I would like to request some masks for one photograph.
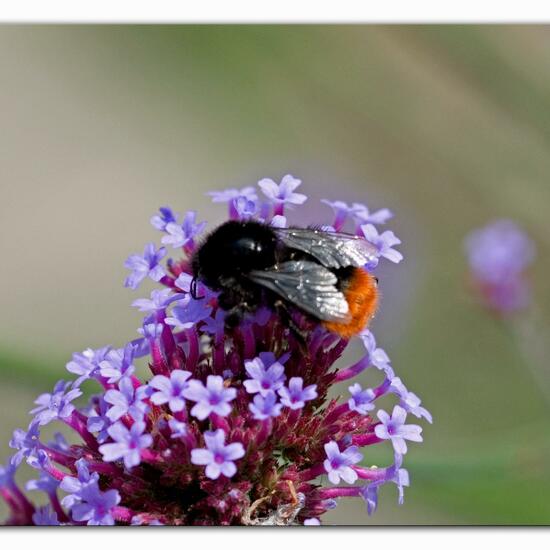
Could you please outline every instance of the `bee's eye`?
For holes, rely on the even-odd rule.
[[[378,277],[374,277],[374,280],[377,287],[379,283],[379,281]]]

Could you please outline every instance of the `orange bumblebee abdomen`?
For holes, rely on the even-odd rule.
[[[351,274],[343,286],[342,290],[349,306],[350,319],[348,323],[323,322],[323,325],[330,331],[338,334],[343,338],[348,339],[362,331],[368,324],[370,320],[375,314],[378,304],[379,292],[377,288],[377,284],[376,279],[365,270],[361,268],[354,268]]]

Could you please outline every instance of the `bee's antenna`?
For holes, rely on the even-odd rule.
[[[205,297],[203,296],[198,296],[197,293],[197,277],[193,277],[193,278],[190,285],[190,291],[191,295],[195,300],[202,299]]]

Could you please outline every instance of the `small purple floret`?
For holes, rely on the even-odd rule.
[[[217,479],[222,473],[225,477],[230,478],[236,473],[237,469],[234,461],[245,456],[245,451],[241,442],[231,443],[225,446],[225,433],[220,429],[215,431],[205,432],[204,437],[206,445],[206,449],[193,449],[191,453],[191,462],[196,465],[206,465],[205,473],[207,477],[213,480]]]

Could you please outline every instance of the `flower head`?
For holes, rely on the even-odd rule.
[[[287,316],[256,295],[243,318],[230,314],[235,280],[213,290],[194,276],[194,239],[204,226],[193,211],[182,216],[165,206],[150,221],[175,256],[160,264],[167,251],[150,243],[141,255],[132,255],[125,264],[131,270],[125,284],[134,290],[147,277],[160,284],[149,297],[136,300],[132,304],[145,314],[137,329],[139,337],[120,344],[74,354],[66,369],[75,380],[58,382],[52,392],[39,395],[28,430],[15,430],[9,445],[15,450],[7,466],[0,467],[0,496],[7,500],[10,525],[318,525],[323,514],[346,496],[364,497],[370,514],[377,506],[379,486],[388,482],[398,486],[399,503],[410,478],[402,465],[407,441],[421,441],[420,426],[404,424],[408,413],[432,421],[417,395],[409,391],[394,371],[389,358],[368,329],[358,335],[364,346],[363,358],[342,369],[335,365],[349,342],[290,303]],[[287,174],[280,183],[264,178],[257,187],[212,192],[213,202],[227,202],[231,220],[252,220],[273,228],[287,227],[284,206],[300,206],[307,198],[297,191],[301,181]],[[393,248],[399,241],[390,230],[379,235],[373,224],[388,222],[392,214],[385,208],[371,213],[364,203],[325,202],[335,210],[335,220],[319,220],[319,227],[335,233],[351,218],[358,236],[362,233],[376,246],[380,256],[396,262],[403,258]],[[18,487],[15,474],[24,461],[38,472],[25,486],[31,495],[41,490],[51,503],[48,507],[35,507]],[[396,459],[390,467],[366,468],[359,463],[368,460],[370,445],[393,445]],[[373,366],[384,379],[371,389],[349,380]],[[72,432],[69,444],[59,432],[47,439],[41,438],[41,426],[56,422]],[[391,416],[378,408],[381,396],[397,402]],[[78,404],[83,382],[87,390],[96,386],[86,404]]]

